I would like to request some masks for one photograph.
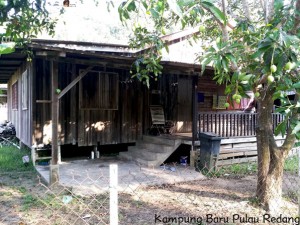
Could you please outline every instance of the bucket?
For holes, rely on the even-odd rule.
[[[187,160],[188,156],[181,156],[180,159],[180,164],[184,166],[187,166]]]

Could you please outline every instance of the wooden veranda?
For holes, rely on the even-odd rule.
[[[202,112],[198,114],[198,133],[205,132],[210,132],[214,133],[219,136],[224,137],[221,141],[220,152],[217,159],[216,165],[221,166],[239,163],[252,162],[257,160],[256,128],[257,124],[257,113],[245,113],[241,111],[236,112]],[[272,114],[273,120],[272,124],[273,128],[274,133],[276,126],[284,120],[284,116],[280,114],[274,113]],[[279,136],[281,137],[276,137],[276,142],[280,145],[283,141],[283,137]]]
[[[242,112],[203,112],[199,113],[198,118],[198,132],[211,132],[216,134],[222,137],[249,137],[256,136],[257,113],[246,113]],[[284,120],[284,116],[277,113],[273,113],[273,132],[278,124]]]

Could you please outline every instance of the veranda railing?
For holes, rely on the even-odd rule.
[[[223,137],[231,137],[256,136],[257,113],[229,112],[201,112],[198,116],[198,128],[199,132],[212,132],[217,134]],[[284,119],[283,115],[273,113],[273,132],[276,126]]]

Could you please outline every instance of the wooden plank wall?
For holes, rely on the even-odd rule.
[[[175,122],[176,127],[175,132],[191,132],[192,130],[192,76],[176,74],[165,74],[160,78],[161,80],[160,84],[162,104],[164,108],[166,120],[170,120]]]
[[[78,102],[79,96],[79,89],[78,84],[63,96],[59,102],[59,132],[61,144],[68,143],[76,144],[78,141],[78,116],[79,100]],[[76,65],[69,63],[65,64],[60,62],[58,66],[59,77],[58,75],[59,80],[58,85],[61,90],[69,84],[70,82],[76,78]]]
[[[24,63],[15,73],[11,78],[8,83],[8,120],[12,122],[16,129],[16,135],[20,141],[28,146],[32,146],[32,113],[31,115],[33,103],[32,105],[32,101],[32,78],[33,70],[30,63]],[[17,109],[12,109],[12,85],[16,82],[18,82],[18,105]],[[22,74],[27,68],[27,79],[22,79]],[[23,101],[27,101],[27,105],[24,105]],[[27,85],[25,85],[21,82],[27,82]],[[22,94],[22,92],[27,94]],[[24,98],[27,97],[27,99]]]
[[[46,60],[37,59],[35,65],[35,73],[34,80],[35,84],[33,87],[33,91],[36,97],[32,100],[36,102],[35,103],[33,109],[33,137],[34,135],[33,144],[49,144],[51,140],[52,136],[51,129],[51,102],[38,103],[35,101],[39,100],[46,101],[51,101],[51,94],[50,92],[51,88],[50,71],[49,62],[45,61]]]
[[[178,97],[178,78],[179,76],[175,74],[163,74],[163,75],[160,79],[160,87],[159,87],[161,91],[161,105],[163,105],[165,112],[165,116],[166,120],[177,121],[178,109],[177,99]]]
[[[144,134],[147,134],[148,129],[151,125],[151,119],[149,109],[151,102],[149,98],[150,90],[140,82],[132,79],[131,81],[129,71],[124,69],[108,68],[97,67],[92,70],[118,74],[118,85],[113,81],[108,83],[109,88],[102,88],[104,91],[94,98],[96,99],[105,98],[110,95],[109,91],[114,90],[118,95],[118,106],[112,109],[80,108],[80,82],[73,87],[60,101],[59,110],[60,117],[59,130],[60,144],[77,144],[80,146],[101,145],[121,143],[130,143],[134,142]],[[19,111],[11,111],[11,99],[7,100],[10,105],[9,110],[10,119],[17,125],[17,135],[26,145],[30,146],[33,144],[49,144],[51,140],[51,117],[50,90],[51,86],[50,75],[49,61],[42,59],[36,59],[33,63],[35,66],[29,70],[29,83],[31,88],[28,95],[30,100],[28,110],[21,110],[21,90],[19,90]],[[175,123],[180,122],[177,132],[191,132],[192,111],[192,77],[178,74],[164,74],[157,82],[157,88],[161,91],[160,102],[165,109],[166,119],[174,121]],[[65,88],[79,73],[83,69],[87,68],[87,66],[61,62],[58,67],[59,79],[59,90]],[[10,97],[11,95],[11,85],[20,78],[23,71],[20,71],[11,78],[9,85]],[[19,83],[19,89],[21,88],[21,83]],[[113,102],[109,104],[113,106]]]
[[[105,68],[106,72],[118,74],[118,83],[108,80],[105,86],[100,87],[102,93],[95,91],[89,94],[96,92],[92,99],[99,102],[104,108],[97,109],[92,107],[87,106],[94,103],[86,101],[80,108],[80,91],[84,91],[80,86],[80,82],[61,98],[59,113],[60,115],[59,132],[61,144],[77,144],[80,146],[100,145],[121,143],[129,143],[134,142],[143,134],[147,113],[144,115],[144,107],[148,108],[148,92],[147,88],[137,81],[128,82],[130,75],[128,71],[120,69]],[[36,128],[35,134],[43,134],[35,136],[37,143],[47,143],[47,139],[49,131],[49,125],[51,125],[50,104],[44,103],[37,103],[35,120]],[[36,82],[42,84],[36,86],[36,99],[45,100],[50,98],[49,94],[50,92],[49,66],[47,62],[42,60],[38,60]],[[59,89],[66,87],[77,75],[80,71],[87,67],[66,63],[59,63]],[[118,93],[118,106],[111,109],[108,106],[101,103],[101,99],[112,99],[110,92],[112,89],[114,93]],[[85,77],[87,84],[93,81],[88,73]],[[104,71],[104,68],[98,67],[92,70]],[[108,104],[112,106],[113,102]]]
[[[178,86],[178,105],[177,126],[177,131],[183,133],[192,131],[192,92],[193,88],[192,83],[192,77],[190,76],[181,76],[179,77]]]
[[[198,111],[202,111],[200,112],[207,111],[212,111],[213,109],[213,95],[219,94],[220,95],[224,95],[225,88],[222,84],[222,86],[216,84],[216,81],[212,80],[213,76],[211,72],[207,72],[200,76],[198,80],[198,92],[203,93],[204,95],[204,102],[199,102],[198,105]]]

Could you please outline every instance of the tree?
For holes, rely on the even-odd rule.
[[[258,178],[256,195],[258,199],[267,210],[274,212],[280,204],[282,197],[282,182],[284,162],[295,143],[296,138],[300,139],[300,124],[299,120],[300,96],[299,56],[300,18],[300,0],[249,1],[245,0],[224,2],[224,0],[215,6],[210,0],[195,1],[189,0],[128,0],[119,6],[120,19],[125,22],[139,14],[146,15],[147,27],[137,20],[133,30],[134,36],[131,40],[130,46],[137,48],[151,47],[133,65],[132,72],[133,76],[149,84],[149,78],[159,76],[161,69],[159,65],[161,58],[161,50],[166,46],[160,36],[180,23],[180,29],[184,29],[188,26],[199,26],[198,38],[210,37],[210,47],[206,48],[203,56],[197,58],[201,63],[203,72],[208,64],[212,64],[215,70],[214,78],[218,84],[226,83],[226,92],[234,101],[239,102],[242,96],[247,96],[246,91],[252,90],[258,103],[257,147],[258,151]],[[281,134],[285,136],[285,142],[280,146],[276,145],[272,127],[272,112],[275,99],[279,99],[281,104],[276,111],[284,115],[284,121],[276,128],[275,135]],[[295,99],[290,101],[288,93],[295,92]],[[250,10],[255,16],[251,17]],[[212,37],[217,40],[212,42]],[[149,26],[149,20],[153,26]],[[209,30],[204,28],[210,26]]]
[[[30,56],[31,52],[27,50],[27,45],[31,40],[32,38],[36,38],[41,31],[46,30],[49,34],[53,34],[54,30],[55,21],[49,20],[49,14],[47,10],[46,11],[45,1],[39,0],[0,0],[0,29],[1,27],[0,38],[1,43],[0,46],[0,54],[7,54],[15,51],[15,46],[22,47],[25,52]]]

